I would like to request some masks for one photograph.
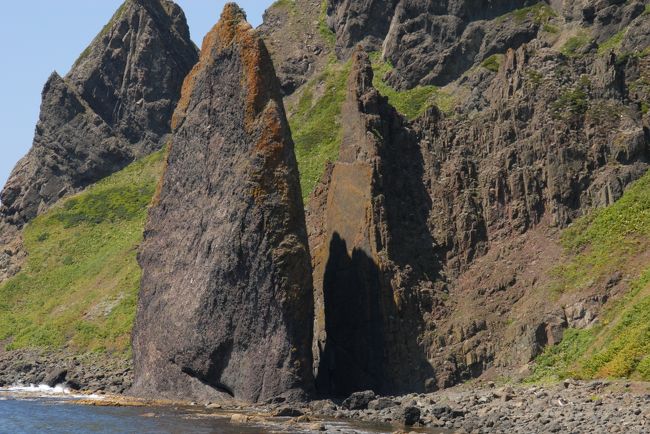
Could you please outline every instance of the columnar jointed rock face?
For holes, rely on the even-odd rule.
[[[2,203],[0,218],[10,225],[20,227],[65,195],[73,193],[122,168],[134,159],[162,147],[170,130],[170,119],[179,97],[183,79],[198,59],[198,51],[191,41],[184,15],[178,6],[167,0],[127,0],[116,13],[112,19],[81,56],[65,78],[54,72],[43,89],[41,112],[32,148],[27,156],[18,163],[0,196]]]
[[[423,323],[416,288],[426,275],[436,277],[438,263],[433,242],[425,226],[430,202],[422,184],[422,156],[417,145],[417,138],[401,117],[372,86],[373,74],[367,54],[360,49],[354,53],[347,100],[343,108],[344,135],[340,150],[340,159],[331,169],[327,181],[317,189],[310,209],[311,243],[314,252],[316,300],[317,366],[317,385],[320,392],[343,396],[357,390],[373,389],[378,392],[397,392],[409,390],[423,390],[432,372],[416,339]]]
[[[216,399],[224,393],[245,401],[257,402],[278,396],[296,398],[312,387],[311,352],[313,301],[310,259],[297,167],[280,91],[280,86],[265,46],[236,4],[227,4],[220,21],[205,38],[199,63],[185,81],[182,98],[174,117],[175,131],[157,204],[152,208],[139,258],[144,272],[133,340],[136,379],[133,392],[140,395],[193,399]]]

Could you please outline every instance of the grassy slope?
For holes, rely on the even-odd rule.
[[[289,121],[291,126],[301,178],[303,196],[306,202],[323,173],[327,162],[337,160],[342,134],[340,118],[341,110],[347,91],[347,79],[350,72],[350,63],[339,63],[332,60],[321,74],[304,86],[294,105],[289,108]],[[410,90],[396,91],[382,79],[393,67],[382,61],[378,53],[373,53],[371,57],[375,76],[373,84],[383,96],[388,97],[390,103],[408,119],[414,119],[422,114],[431,104],[436,104],[444,112],[448,113],[452,111],[455,102],[452,96],[441,91],[436,86],[418,86]]]
[[[290,110],[292,114],[289,120],[295,145],[296,154],[300,171],[302,190],[305,202],[313,190],[324,171],[327,161],[337,161],[342,134],[340,118],[341,108],[346,97],[347,85],[347,79],[351,65],[332,62],[327,67],[325,71],[305,85],[297,102]]]
[[[455,103],[452,95],[443,92],[436,87],[431,85],[425,86],[418,85],[412,89],[400,91],[396,90],[383,80],[384,78],[393,68],[391,64],[381,59],[381,54],[375,52],[370,55],[374,72],[374,77],[373,84],[378,91],[389,99],[390,104],[394,106],[397,110],[407,118],[412,120],[422,115],[427,108],[435,104],[445,113],[450,113],[453,109]]]
[[[650,251],[650,172],[630,187],[619,201],[607,208],[599,210],[579,220],[563,234],[563,243],[570,260],[555,269],[556,284],[552,289],[556,292],[575,291],[596,285],[619,270],[633,277],[628,292],[622,299],[608,303],[598,325],[589,329],[579,330],[569,329],[560,345],[548,348],[537,360],[534,373],[530,380],[554,380],[567,377],[588,378],[605,377],[620,378],[627,377],[650,380],[650,270],[645,263],[638,264],[638,258]]]
[[[67,346],[80,352],[93,351],[106,351],[128,354],[140,275],[140,270],[136,260],[136,251],[142,237],[147,208],[162,170],[163,155],[161,151],[131,165],[122,171],[96,184],[80,194],[62,201],[53,209],[33,221],[24,231],[24,243],[29,256],[23,271],[0,287],[0,339],[9,341],[8,349],[29,347],[52,348]]]

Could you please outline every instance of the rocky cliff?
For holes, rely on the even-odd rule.
[[[178,100],[183,79],[198,59],[198,51],[191,40],[184,14],[176,4],[167,0],[127,0],[82,54],[65,77],[53,72],[43,89],[41,110],[32,147],[27,155],[18,162],[0,195],[0,282],[18,273],[25,257],[20,231],[24,225],[62,198],[78,192],[101,179],[123,168],[131,162],[162,147],[170,131],[171,116]]]
[[[298,398],[312,391],[336,398],[364,388],[387,394],[438,390],[478,376],[544,379],[614,377],[650,379],[649,309],[650,185],[650,8],[641,1],[397,1],[293,0],[273,3],[259,32],[251,29],[239,7],[228,5],[219,24],[205,38],[201,59],[185,81],[177,110],[160,125],[138,109],[164,107],[125,91],[126,106],[106,100],[103,88],[115,86],[102,52],[129,38],[129,31],[113,41],[103,32],[99,38],[109,46],[87,53],[64,79],[54,74],[45,89],[41,142],[48,136],[76,144],[55,154],[45,145],[34,147],[40,162],[67,168],[63,178],[27,159],[22,172],[44,174],[38,191],[21,182],[6,190],[21,212],[5,207],[12,235],[31,216],[77,187],[65,187],[161,145],[170,123],[174,129],[165,172],[151,209],[139,260],[144,273],[133,338],[136,378],[133,391],[138,395],[203,400],[227,398],[252,402]],[[17,349],[44,340],[107,347],[105,328],[113,327],[122,349],[134,313],[115,270],[126,270],[134,293],[140,271],[128,253],[135,250],[158,162],[135,184],[141,165],[135,165],[78,197],[66,199],[24,230],[31,265],[1,287],[0,340]],[[128,1],[116,18],[132,8],[177,28],[173,6],[151,9],[156,2]],[[88,304],[42,304],[42,294],[65,286],[67,301],[84,294]],[[22,254],[19,241],[14,241],[0,253],[0,269],[9,270]],[[99,235],[100,223],[108,235],[125,226],[130,239],[118,249]],[[111,280],[110,290],[96,299],[83,264],[100,285]],[[79,252],[76,243],[91,246],[115,268]],[[150,73],[151,58],[144,57],[136,81]],[[104,65],[98,78],[87,65]],[[85,149],[87,136],[102,145]],[[361,400],[374,395],[364,392],[346,403]],[[168,44],[157,33],[150,44]],[[118,303],[120,312],[101,315]],[[83,221],[85,240],[75,228]],[[184,56],[170,52],[171,63]],[[451,418],[455,411],[439,410]]]
[[[564,293],[552,293],[557,285],[555,266],[575,253],[565,253],[559,237],[574,220],[615,202],[648,168],[650,135],[648,131],[648,14],[642,2],[491,2],[485,7],[471,1],[430,3],[416,1],[352,2],[331,0],[327,7],[327,23],[336,35],[335,52],[342,62],[353,61],[346,102],[340,108],[339,160],[328,165],[307,206],[316,293],[315,349],[319,388],[341,394],[361,388],[396,391],[443,388],[486,372],[524,367],[546,346],[558,343],[567,327],[594,325],[609,299],[624,294],[639,269],[629,270],[630,279],[613,278],[609,267],[594,273],[592,283]],[[391,108],[388,102],[403,105],[417,97],[429,98],[430,108],[410,122]],[[313,81],[290,97],[290,114],[307,101],[318,108],[314,89],[325,87]],[[356,45],[373,52],[374,79],[360,51],[353,51]],[[377,94],[373,84],[389,91],[389,102]],[[441,109],[435,106],[441,94],[449,95]],[[638,247],[633,255],[643,256],[645,247]]]
[[[227,3],[220,20],[204,40],[200,61],[184,82],[182,97],[174,116],[174,131],[160,192],[150,213],[139,260],[144,272],[133,339],[135,371],[134,393],[147,396],[211,400],[228,395],[240,401],[258,402],[277,397],[294,399],[311,390],[313,382],[311,353],[313,298],[309,253],[296,159],[281,96],[280,85],[266,47],[239,7]]]
[[[41,111],[31,151],[17,165],[0,195],[2,206],[0,211],[3,222],[19,228],[64,196],[72,194],[122,168],[135,159],[162,147],[169,132],[171,115],[178,100],[183,80],[198,58],[197,49],[190,39],[189,30],[182,10],[169,0],[127,0],[79,58],[65,78],[54,72],[43,89]]]
[[[342,110],[344,132],[338,161],[328,171],[327,177],[313,198],[310,213],[310,242],[313,249],[315,289],[317,304],[316,323],[318,372],[317,381],[320,392],[344,396],[354,391],[370,389],[383,392],[423,390],[425,381],[433,375],[413,332],[423,327],[422,316],[416,311],[410,310],[418,304],[409,299],[414,295],[405,289],[419,277],[436,275],[438,262],[433,251],[433,242],[426,228],[426,211],[431,204],[421,181],[423,162],[413,131],[401,117],[372,86],[373,72],[367,54],[360,49],[353,54],[347,97]]]

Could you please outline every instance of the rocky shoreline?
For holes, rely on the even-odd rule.
[[[8,352],[0,352],[0,387],[5,387],[19,385],[39,385],[43,384],[52,387],[64,384],[67,388],[90,393],[123,395],[132,385],[132,362],[124,357],[112,356],[101,353],[90,353],[81,355],[65,351],[59,352],[49,352],[34,350],[17,350]]]
[[[498,387],[492,383],[478,386],[470,384],[430,394],[414,394],[398,397],[377,397],[370,392],[357,393],[355,398],[344,401],[342,407],[322,403],[312,403],[311,408],[318,414],[337,417],[353,418],[368,421],[391,423],[414,422],[412,426],[427,428],[443,428],[455,433],[577,433],[621,432],[632,433],[646,433],[650,431],[650,385],[646,383],[624,383],[603,381],[581,382],[567,380],[560,384],[548,385],[523,385]]]
[[[230,414],[232,423],[265,425],[280,418],[283,425],[304,432],[333,432],[324,421],[334,420],[359,422],[387,427],[397,432],[443,432],[472,434],[491,433],[574,433],[605,432],[645,433],[650,431],[650,383],[597,381],[583,382],[567,380],[561,383],[548,385],[497,385],[493,383],[470,383],[457,387],[427,394],[412,394],[401,396],[379,396],[370,391],[355,393],[343,401],[317,400],[306,403],[269,402],[254,406],[230,403],[185,403],[206,413]],[[134,406],[143,403],[125,396],[132,383],[132,369],[129,360],[97,354],[76,355],[68,353],[47,353],[25,350],[0,353],[0,387],[17,385],[44,384],[52,387],[61,384],[73,390],[107,396],[101,401],[81,402],[96,405]],[[147,405],[164,405],[156,402]]]

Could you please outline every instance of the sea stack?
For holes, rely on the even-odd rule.
[[[427,205],[431,202],[422,185],[422,157],[416,134],[399,114],[373,86],[373,72],[368,55],[360,46],[353,53],[346,100],[342,108],[343,135],[338,161],[329,168],[312,197],[309,216],[314,269],[315,303],[315,365],[317,373],[316,384],[320,393],[344,397],[355,391],[370,390],[386,394],[424,390],[426,380],[434,375],[417,338],[423,322],[415,287],[426,275],[435,276],[439,262],[431,238],[426,229]]]
[[[312,277],[304,213],[294,149],[273,64],[262,40],[249,24],[243,11],[234,2],[226,5],[220,20],[204,39],[200,60],[184,82],[182,96],[173,119],[174,131],[164,175],[150,215],[139,257],[143,275],[133,338],[135,382],[132,392],[139,396],[208,400],[231,397],[244,402],[261,402],[276,397],[299,399],[309,392],[313,384],[311,347],[313,308]]]

